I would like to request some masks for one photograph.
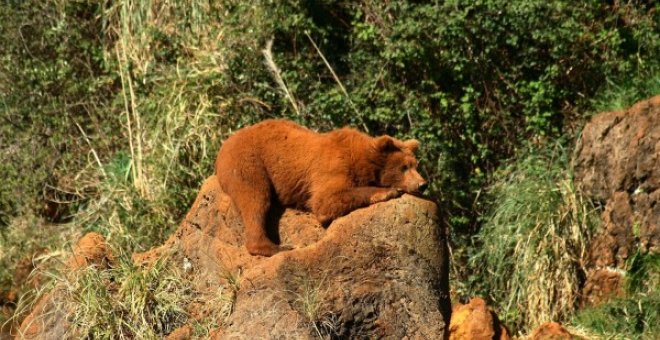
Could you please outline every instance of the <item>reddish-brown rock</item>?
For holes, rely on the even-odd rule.
[[[606,209],[603,215],[604,225],[604,232],[595,239],[592,255],[593,264],[600,266],[623,266],[625,259],[631,254],[633,243],[638,244],[642,251],[658,252],[660,240],[660,199],[660,130],[660,95],[641,102],[626,110],[602,113],[594,117],[584,128],[580,145],[575,163],[575,181],[587,195],[605,204]]]
[[[73,249],[73,254],[67,264],[70,269],[78,269],[90,266],[95,266],[96,268],[103,269],[110,268],[115,260],[113,255],[103,236],[94,232],[90,232],[80,239]]]
[[[597,305],[613,297],[622,296],[624,292],[623,285],[624,281],[623,276],[620,271],[604,268],[602,269],[596,269],[590,272],[587,278],[587,280],[583,289],[583,298],[582,303],[588,305]]]
[[[619,288],[603,288],[619,285],[612,275],[620,275],[612,271],[607,276],[598,271],[607,267],[624,268],[626,260],[637,251],[644,253],[659,253],[660,247],[660,95],[640,102],[626,110],[607,112],[596,115],[584,128],[574,168],[576,185],[589,197],[605,206],[602,216],[603,223],[602,230],[595,235],[590,248],[589,256],[590,260],[584,296],[586,301],[600,301],[604,296],[604,292],[616,292]],[[609,282],[597,282],[600,278]]]
[[[187,325],[178,328],[168,335],[165,340],[186,340],[191,339],[192,335],[192,330],[191,326]]]
[[[449,330],[449,340],[502,340],[511,339],[505,326],[501,324],[496,314],[488,307],[483,299],[479,298],[472,298],[468,304],[460,305],[456,305],[453,307]]]
[[[578,339],[580,338],[572,334],[567,330],[560,324],[555,322],[548,322],[535,329],[529,338],[531,340],[550,340],[573,339]]]

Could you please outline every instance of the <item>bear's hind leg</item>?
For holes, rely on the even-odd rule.
[[[271,256],[280,251],[279,247],[267,237],[266,228],[266,219],[271,203],[270,183],[269,183],[257,180],[252,182],[244,181],[228,183],[225,189],[227,193],[232,199],[241,216],[244,225],[246,248],[251,255]]]

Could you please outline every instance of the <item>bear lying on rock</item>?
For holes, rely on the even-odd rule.
[[[417,171],[417,162],[414,153],[420,144],[415,140],[402,141],[386,135],[374,138],[351,128],[344,128],[324,133],[317,133],[286,120],[268,120],[240,130],[224,142],[216,158],[215,169],[222,190],[227,193],[240,213],[245,228],[247,249],[251,255],[271,256],[279,251],[279,247],[266,236],[266,217],[273,201],[276,200],[283,205],[311,211],[322,224],[327,225],[333,220],[358,208],[397,197],[404,193],[418,193],[426,189],[427,183]]]

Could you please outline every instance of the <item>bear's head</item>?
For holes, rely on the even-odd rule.
[[[383,167],[380,170],[378,178],[379,186],[395,188],[407,193],[421,193],[427,188],[428,184],[426,180],[421,176],[417,170],[417,160],[414,153],[419,147],[419,142],[413,139],[405,141],[401,141],[386,135],[376,138],[375,143],[375,147],[382,160]]]

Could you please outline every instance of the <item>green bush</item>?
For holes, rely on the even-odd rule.
[[[314,127],[325,128],[350,124],[361,127],[374,134],[387,133],[418,138],[423,141],[422,170],[431,180],[433,192],[447,205],[451,223],[460,231],[475,231],[475,194],[487,180],[487,175],[502,161],[512,156],[522,141],[543,136],[558,136],[580,119],[590,104],[582,99],[592,97],[607,79],[616,79],[657,65],[658,48],[657,14],[651,10],[652,5],[634,4],[614,7],[598,2],[540,1],[485,1],[410,2],[361,1],[354,4],[339,1],[259,3],[251,7],[229,5],[225,20],[231,24],[227,35],[243,38],[229,42],[233,52],[228,61],[227,77],[236,96],[259,98],[266,105],[256,105],[252,102],[240,102],[228,108],[250,121],[268,116],[286,116]],[[282,79],[292,96],[286,96],[264,64],[260,51],[269,39],[274,39],[273,54]]]
[[[2,5],[3,72],[14,91],[3,92],[4,132],[15,132],[19,138],[2,140],[2,153],[16,160],[3,168],[11,176],[1,189],[2,223],[28,201],[8,199],[17,196],[37,197],[37,203],[58,201],[61,211],[55,221],[69,215],[90,196],[67,178],[99,160],[104,165],[119,151],[130,151],[127,111],[143,118],[142,131],[133,131],[146,141],[159,135],[169,112],[195,110],[194,98],[205,99],[205,113],[219,113],[210,123],[228,130],[269,117],[288,117],[322,130],[351,123],[373,134],[387,133],[423,140],[422,171],[432,182],[432,191],[448,208],[450,220],[459,232],[477,230],[475,195],[501,161],[510,158],[525,139],[559,135],[576,123],[591,104],[587,101],[607,80],[614,81],[656,68],[660,46],[656,12],[650,4],[634,2],[612,6],[600,2],[540,1],[513,2],[500,0],[428,2],[333,1],[239,2],[178,1],[166,4],[158,1],[120,1],[100,3],[55,0],[46,2],[9,2]],[[273,39],[272,58],[277,69],[265,65],[262,50]],[[38,164],[30,177],[20,176],[33,164]],[[196,175],[181,182],[184,186],[200,181]],[[10,150],[31,148],[31,157]],[[211,162],[203,159],[205,172]]]
[[[99,174],[90,172],[88,166],[93,160],[91,150],[95,150],[101,158],[123,142],[116,133],[121,125],[109,117],[108,105],[116,89],[115,78],[102,58],[103,44],[102,28],[98,7],[90,2],[54,1],[4,1],[0,6],[0,43],[3,47],[0,53],[0,154],[3,161],[0,167],[4,179],[0,184],[0,228],[7,225],[12,217],[28,211],[36,212],[53,222],[67,222],[80,203],[87,199],[95,184],[91,181]]]

